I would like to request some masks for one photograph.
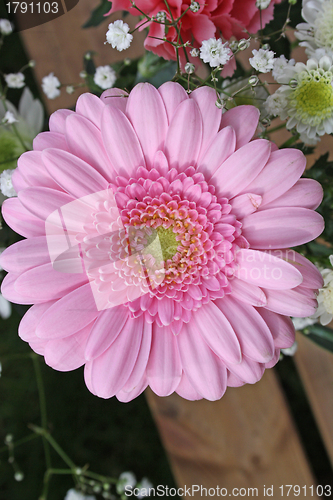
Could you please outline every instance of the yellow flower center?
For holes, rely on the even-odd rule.
[[[332,72],[319,69],[309,71],[308,73],[302,74],[297,86],[292,94],[291,103],[297,110],[301,117],[304,123],[308,123],[314,119],[312,118],[317,118],[318,123],[333,115],[333,92],[332,81],[333,77]]]

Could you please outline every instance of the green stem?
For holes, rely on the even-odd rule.
[[[35,373],[39,397],[39,401],[41,418],[41,424],[44,431],[42,435],[45,457],[47,469],[51,468],[51,459],[49,446],[46,439],[47,427],[47,415],[45,394],[43,381],[38,356],[34,354],[31,354],[31,359],[32,357]]]
[[[39,436],[35,434],[31,434],[13,443],[13,448],[17,447],[39,437]],[[5,447],[0,448],[0,453],[1,453],[8,450],[8,446],[3,446]]]
[[[285,128],[286,124],[284,123],[282,124],[281,124],[271,129],[268,129],[267,132],[269,134],[273,133],[284,128]]]

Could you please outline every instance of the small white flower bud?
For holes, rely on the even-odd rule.
[[[21,471],[17,471],[16,473],[15,471],[14,478],[17,482],[23,481],[22,480],[24,479],[24,475]]]
[[[166,13],[163,11],[159,11],[156,15],[156,20],[161,23],[165,23],[166,19]]]
[[[254,75],[250,77],[248,81],[249,85],[254,86],[255,86],[259,83],[259,79],[258,76]]]
[[[190,55],[193,57],[198,57],[200,53],[199,49],[195,48],[194,48],[190,51]]]
[[[81,78],[85,79],[87,76],[87,72],[83,70],[83,72],[82,70],[79,74],[80,78]]]
[[[69,94],[73,94],[75,90],[74,87],[75,86],[70,85],[66,87],[66,92]]]
[[[194,13],[197,13],[200,9],[200,5],[197,1],[193,0],[191,0],[190,10]]]
[[[250,41],[245,39],[243,39],[239,41],[238,45],[238,49],[241,51],[242,51],[246,49],[250,46]]]
[[[189,74],[190,74],[194,73],[195,69],[195,65],[192,63],[188,63],[190,62],[186,63],[184,68],[186,73]]]

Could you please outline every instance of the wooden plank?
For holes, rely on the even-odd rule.
[[[279,486],[287,484],[306,486],[314,485],[315,481],[313,477],[282,392],[273,370],[267,370],[262,380],[254,385],[247,385],[240,388],[228,388],[226,393],[220,401],[210,402],[204,400],[193,402],[184,400],[175,394],[165,398],[158,398],[150,390],[146,391],[148,401],[158,427],[177,482],[180,487],[192,485],[201,485],[206,488],[221,487],[227,488],[229,493],[234,488],[258,488],[258,498],[264,498],[264,486],[273,486],[274,498],[280,498]],[[307,498],[303,491],[298,498]],[[194,497],[201,498],[199,491]]]
[[[294,358],[301,377],[316,420],[333,467],[333,354],[325,350],[318,346],[301,334],[298,334],[297,340],[298,342],[298,349]]]
[[[121,18],[121,12],[116,13],[112,16],[108,17],[108,21],[96,28],[82,29],[82,25],[89,19],[91,11],[99,4],[101,0],[80,0],[78,5],[64,15],[45,24],[20,32],[30,58],[36,61],[35,74],[39,85],[44,76],[53,71],[61,82],[67,84],[82,83],[79,74],[83,67],[83,56],[89,49],[97,53],[95,60],[97,66],[109,64],[122,60],[126,57],[131,58],[139,57],[144,51],[143,47],[144,33],[135,32],[134,39],[130,48],[122,52],[115,50],[109,45],[104,45],[108,22]],[[86,87],[76,91],[73,95],[68,95],[62,88],[61,96],[53,100],[45,99],[45,104],[49,113],[61,108],[73,107],[80,94],[87,91]],[[126,22],[133,28],[139,19],[128,15]],[[20,20],[18,15],[17,21],[18,25]]]

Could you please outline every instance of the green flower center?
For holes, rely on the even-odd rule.
[[[174,233],[172,227],[167,228],[161,227],[156,228],[157,236],[154,234],[151,238],[152,242],[147,245],[149,252],[156,260],[160,260],[162,257],[164,262],[171,258],[177,253],[177,249],[180,244],[176,239],[176,233]],[[142,253],[146,253],[145,249]],[[161,255],[162,251],[162,256]]]
[[[296,108],[304,123],[308,123],[311,119],[316,118],[322,121],[329,117],[332,117],[333,111],[333,89],[332,85],[333,75],[330,71],[325,71],[321,69],[313,70],[301,75],[297,86],[293,92],[291,99],[291,104]]]

